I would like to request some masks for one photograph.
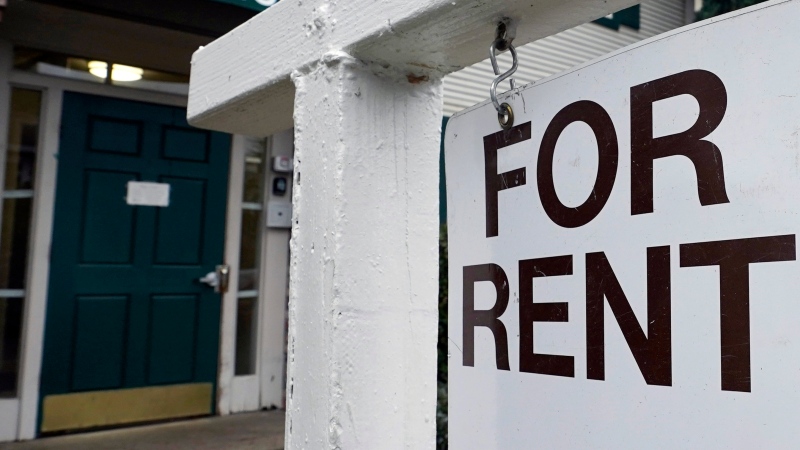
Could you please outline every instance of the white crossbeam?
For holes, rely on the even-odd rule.
[[[635,0],[420,0],[389,1],[361,0],[285,0],[268,9],[216,41],[196,52],[193,57],[188,116],[193,125],[222,131],[263,136],[292,126],[294,87],[290,80],[291,72],[319,61],[329,50],[344,51],[361,60],[374,62],[406,72],[414,78],[435,70],[444,75],[485,59],[499,19],[509,16],[517,25],[515,44],[521,45],[553,34],[635,4]]]

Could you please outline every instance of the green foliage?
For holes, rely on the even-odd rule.
[[[438,301],[439,313],[438,336],[437,411],[436,417],[437,425],[437,450],[443,450],[448,448],[447,421],[447,371],[448,367],[447,322],[448,277],[447,224],[442,224],[440,228],[439,249],[439,294]]]
[[[447,391],[447,387],[446,383],[442,383],[440,382],[438,386],[437,399],[437,412],[436,416],[437,428],[437,441],[436,446],[437,450],[446,450],[448,447],[448,428],[447,430],[448,422],[447,410],[448,404]]]
[[[764,1],[766,0],[704,0],[702,8],[697,14],[696,20],[704,20],[718,15],[727,13],[735,10],[753,5]]]
[[[440,227],[439,250],[439,290],[438,301],[439,313],[438,336],[438,381],[447,383],[447,353],[448,349],[447,340],[447,308],[448,290],[447,225],[443,223]]]

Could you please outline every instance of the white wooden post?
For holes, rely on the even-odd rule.
[[[382,448],[425,448],[435,439],[437,303],[438,152],[434,151],[439,142],[442,93],[440,78],[411,84],[402,73],[375,74],[373,68],[345,54],[332,54],[308,70],[293,76],[297,88],[295,121],[296,147],[294,233],[291,246],[289,362],[287,404],[287,448],[373,448],[382,441]]]
[[[389,2],[308,0],[278,4],[194,54],[188,118],[196,126],[251,135],[266,135],[295,125],[294,223],[292,232],[286,448],[432,448],[435,443],[437,293],[438,156],[442,103],[441,76],[487,58],[498,20],[508,16],[518,25],[516,43],[523,44],[632,5],[634,0],[493,1],[411,0]]]

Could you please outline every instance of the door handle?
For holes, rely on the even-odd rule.
[[[216,265],[216,272],[218,283],[214,291],[223,294],[227,293],[229,284],[230,274],[230,266],[226,264]]]
[[[227,292],[229,284],[230,272],[230,266],[226,264],[217,265],[215,271],[209,272],[204,276],[198,279],[199,282],[206,284],[211,287],[213,287],[215,292],[223,294]]]

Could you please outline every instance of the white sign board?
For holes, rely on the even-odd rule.
[[[800,263],[796,259],[796,236],[800,231],[800,20],[800,1],[774,2],[665,34],[506,95],[516,117],[513,130],[501,131],[493,105],[485,102],[451,118],[445,136],[449,235],[449,438],[452,449],[587,448],[798,448],[800,442]]]
[[[169,207],[170,189],[170,185],[165,183],[130,181],[127,184],[127,192],[126,201],[129,205]]]

